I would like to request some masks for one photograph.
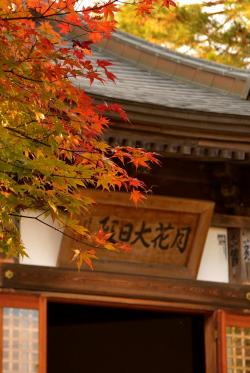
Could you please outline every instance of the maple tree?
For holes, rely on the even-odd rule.
[[[130,5],[124,5],[117,16],[120,29],[166,47],[198,57],[242,68],[246,68],[250,66],[249,50],[250,50],[250,0],[207,0],[203,1],[197,1],[197,4],[187,5],[181,6],[181,5],[170,11],[165,7],[161,7],[160,1],[155,7],[151,14],[135,16],[135,9]]]
[[[134,165],[135,170],[139,167],[150,167],[150,163],[158,163],[154,154],[132,147],[111,147],[102,140],[103,131],[110,126],[110,121],[105,114],[113,111],[126,121],[126,114],[120,106],[114,103],[97,104],[81,89],[74,82],[79,78],[86,79],[91,84],[95,81],[115,80],[115,76],[109,71],[110,61],[100,60],[93,62],[90,58],[94,44],[109,36],[116,26],[114,15],[118,8],[113,0],[87,7],[77,5],[75,0],[0,0],[0,173],[0,251],[6,255],[25,255],[18,228],[18,218],[25,217],[25,210],[32,208],[41,211],[34,219],[44,224],[43,218],[49,215],[60,224],[61,232],[67,225],[77,236],[77,240],[82,243],[80,250],[75,251],[74,258],[79,266],[85,262],[92,267],[92,261],[96,256],[95,247],[101,246],[109,250],[128,249],[121,244],[112,244],[108,241],[109,236],[101,230],[93,234],[80,224],[78,219],[93,202],[83,191],[87,188],[98,188],[104,190],[122,190],[131,192],[131,198],[136,204],[144,197],[145,185],[126,170],[125,164]],[[137,8],[137,12],[148,12],[152,8],[153,0],[139,1]],[[86,242],[90,245],[93,249],[85,249]]]

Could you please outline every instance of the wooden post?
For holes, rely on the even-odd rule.
[[[205,326],[204,324],[205,332],[205,357],[206,373],[216,373],[217,371],[217,338],[218,340],[216,313],[211,314],[213,315],[208,316],[205,320]]]

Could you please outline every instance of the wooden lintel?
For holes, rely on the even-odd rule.
[[[245,228],[249,229],[250,227],[250,217],[246,216],[222,215],[224,214],[214,214],[212,218],[212,226],[216,227],[233,228]]]
[[[196,308],[205,311],[211,311],[220,308],[228,309],[241,312],[250,313],[250,303],[247,299],[250,290],[250,286],[231,284],[223,284],[211,282],[205,282],[193,280],[187,280],[150,276],[123,274],[84,270],[80,272],[58,268],[42,267],[3,263],[0,268],[0,280],[2,291],[15,290],[39,292],[39,293],[48,292],[52,295],[57,293],[76,295],[90,295],[100,297],[124,298],[151,302],[155,304],[157,302],[169,304],[173,303],[176,309],[181,308],[192,309]]]

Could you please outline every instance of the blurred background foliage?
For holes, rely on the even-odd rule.
[[[129,4],[125,4],[117,16],[118,25],[119,29],[165,47],[194,56],[217,62],[242,68],[250,68],[250,0],[212,0],[194,4],[182,5],[177,3],[177,7],[169,9],[161,6],[162,2],[159,1],[158,5],[150,15],[142,16],[138,15],[134,6]]]

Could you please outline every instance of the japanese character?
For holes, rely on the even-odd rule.
[[[245,239],[247,238],[243,239],[243,256],[245,261],[249,261],[250,257],[250,244],[249,239]]]
[[[177,233],[171,247],[172,249],[175,245],[179,250],[181,254],[182,253],[185,251],[189,236],[189,235],[191,231],[191,227],[187,226],[188,227],[179,228],[177,229]]]
[[[125,242],[129,242],[131,238],[131,235],[133,231],[133,224],[129,223],[128,223],[121,226],[119,236],[119,240]]]
[[[141,225],[141,226],[140,230],[135,232],[136,238],[130,243],[133,244],[140,240],[144,247],[149,247],[150,245],[145,241],[144,236],[146,233],[150,233],[151,232],[151,228],[146,228],[146,223],[143,221]]]
[[[174,227],[170,224],[169,224],[166,226],[165,227],[163,223],[159,223],[159,226],[155,230],[161,232],[151,241],[154,245],[154,248],[159,247],[159,248],[164,250],[168,249],[170,244],[169,239],[171,235],[171,231],[173,231]]]
[[[114,242],[115,244],[116,240],[114,238],[114,237],[116,233],[115,228],[119,223],[119,221],[117,220],[112,220],[110,225],[108,224],[110,217],[108,216],[99,221],[99,222],[102,226],[104,232],[106,233],[111,232],[109,233],[113,233],[109,239],[110,242]]]

